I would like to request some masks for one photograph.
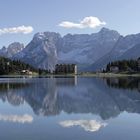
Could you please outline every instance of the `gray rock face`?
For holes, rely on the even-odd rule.
[[[74,63],[78,64],[79,69],[81,69],[93,63],[102,56],[109,52],[113,47],[117,41],[119,37],[120,36],[118,32],[104,28],[99,32],[90,35],[86,34],[79,34],[71,35],[73,34],[68,34],[63,37],[60,36],[60,34],[52,32],[48,32],[40,33],[35,34],[32,41],[28,44],[24,50],[14,56],[15,59],[19,59],[36,67],[40,68],[53,70],[56,63]]]
[[[140,44],[138,44],[133,47],[127,50],[119,59],[136,59],[140,57]]]
[[[107,65],[106,64],[112,61],[126,59],[135,59],[139,57],[140,51],[140,45],[137,44],[140,44],[140,34],[135,34],[137,35],[132,35],[124,36],[126,37],[121,36],[116,43],[111,51],[102,57],[98,59],[95,63],[88,68],[90,70],[95,70],[103,68]]]
[[[111,61],[125,59],[133,59],[139,57],[140,51],[139,45],[137,44],[140,44],[140,34],[132,35],[128,35],[124,37],[120,35],[117,31],[106,29],[108,28],[102,28],[98,33],[88,34],[68,34],[63,37],[58,33],[52,32],[47,32],[39,33],[35,34],[31,42],[23,49],[23,44],[18,43],[14,43],[9,45],[8,48],[4,47],[0,50],[0,55],[3,56],[10,58],[19,59],[24,62],[32,65],[35,67],[44,69],[48,69],[52,71],[53,71],[56,64],[59,63],[74,63],[78,65],[78,70],[81,71],[88,70],[86,71],[91,71],[100,69],[105,67],[107,63]]]
[[[60,62],[64,62],[65,63],[69,62],[74,63],[85,66],[93,63],[102,56],[109,52],[113,47],[118,39],[120,35],[115,31],[104,28],[100,31],[100,32],[89,35],[87,34],[77,34],[73,35],[69,34],[63,37],[62,42],[62,47],[58,54],[59,57],[58,58]]]
[[[36,67],[44,69],[48,69],[53,70],[55,65],[57,62],[57,49],[56,49],[59,44],[59,41],[61,41],[61,37],[58,33],[50,32],[46,32],[42,33],[39,33],[35,34],[32,41],[28,44],[24,50],[18,53],[14,56],[14,59],[19,59]]]
[[[5,46],[1,49],[0,50],[0,56],[1,56],[5,57],[10,58],[16,54],[17,53],[23,50],[24,46],[24,45],[18,42],[15,42],[11,44],[6,48]]]

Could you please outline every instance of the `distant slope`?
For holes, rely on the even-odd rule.
[[[113,30],[110,30],[106,28],[102,28],[98,33],[88,34],[73,34],[75,35],[69,34],[67,35],[62,38],[62,47],[58,54],[58,59],[62,64],[62,62],[66,63],[68,62],[75,63],[79,65],[88,65],[93,63],[97,60],[102,56],[103,56],[111,50],[117,41],[120,35],[119,34],[119,33]]]
[[[24,62],[28,63],[38,68],[40,68],[54,70],[55,64],[60,63],[74,63],[78,65],[78,70],[80,70],[89,65],[93,63],[101,57],[103,56],[111,50],[117,41],[120,36],[120,35],[117,31],[106,29],[108,28],[102,28],[98,33],[88,34],[68,34],[63,37],[58,33],[52,32],[47,32],[39,33],[35,34],[31,42],[20,52],[16,54],[15,53],[14,59],[19,59]]]
[[[129,35],[125,37],[121,36],[118,40],[114,47],[113,48],[110,52],[99,59],[97,61],[87,68],[87,70],[98,70],[103,68],[107,65],[106,64],[112,61],[125,59],[130,58],[134,59],[138,57],[139,57],[140,53],[140,49],[138,48],[137,44],[140,44],[140,34],[135,34],[137,35]],[[132,53],[134,54],[131,54]]]
[[[10,58],[24,62],[29,64],[36,68],[47,69],[53,71],[57,63],[73,63],[77,64],[78,68],[78,71],[93,71],[101,69],[107,66],[106,65],[106,64],[112,61],[118,60],[120,59],[135,58],[139,57],[139,55],[140,51],[138,46],[135,45],[140,44],[140,33],[138,34],[134,34],[125,36],[125,37],[120,35],[117,31],[111,30],[106,28],[102,28],[99,32],[90,34],[66,34],[66,35],[62,37],[59,33],[53,32],[46,32],[36,33],[33,38],[28,45],[24,48],[23,44],[16,42],[9,45],[8,48],[4,47],[0,50],[0,56],[4,56],[5,57]]]
[[[1,48],[3,49],[0,49],[0,56],[6,57],[7,58],[11,58],[12,57],[17,53],[23,50],[24,49],[24,45],[23,44],[18,42],[13,42],[15,43],[11,43],[6,49],[5,45],[4,47]]]
[[[140,57],[140,44],[138,44],[136,45],[132,48],[126,51],[119,59],[136,59]]]
[[[26,63],[28,63],[33,66],[37,68],[46,69],[54,70],[55,65],[57,62],[57,49],[55,48],[59,47],[59,42],[61,41],[61,37],[60,34],[53,32],[45,32],[43,33],[39,33],[35,34],[33,38],[29,44],[20,52],[13,56],[15,57],[12,58],[17,59],[18,59]]]

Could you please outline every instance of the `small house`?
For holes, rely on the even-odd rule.
[[[119,72],[119,67],[117,66],[110,66],[110,72],[116,72],[114,73]]]
[[[28,75],[32,75],[32,71],[28,70],[22,70],[21,73],[22,74]]]

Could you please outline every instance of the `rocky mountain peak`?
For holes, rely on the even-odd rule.
[[[100,28],[102,29],[98,32],[110,32],[111,30],[107,28],[103,27],[104,28]]]
[[[119,33],[117,33],[114,31],[104,28],[98,33],[90,34],[68,34],[63,37],[58,33],[52,32],[40,32],[35,34],[31,42],[18,54],[16,54],[15,59],[19,59],[36,67],[40,68],[53,70],[55,66],[56,63],[75,63],[79,65],[84,66],[91,64],[96,61],[99,57],[104,55],[110,51],[113,47],[119,37]]]
[[[0,56],[8,57],[9,58],[14,57],[12,56],[19,52],[23,50],[24,49],[24,45],[23,44],[18,42],[13,42],[15,43],[11,43],[8,47],[3,46],[2,50],[1,48],[0,51]]]
[[[61,35],[59,33],[51,32],[39,32],[35,34],[33,38],[33,41],[55,41],[61,38]]]
[[[117,31],[113,30],[103,27],[98,33],[98,34],[106,37],[106,36],[110,36],[110,38],[112,34],[113,36],[118,38],[120,35]]]
[[[23,49],[22,45],[20,43],[16,43],[16,42],[9,45],[8,48],[4,48],[0,50],[0,55],[3,56],[10,57],[14,55],[13,59],[19,59],[34,66],[34,67],[53,70],[56,64],[59,63],[74,63],[78,65],[78,70],[84,70],[84,67],[93,66],[89,68],[94,69],[93,65],[95,64],[97,70],[97,65],[102,68],[109,61],[111,61],[117,58],[118,59],[122,55],[129,49],[133,48],[134,45],[139,44],[140,44],[140,34],[135,35],[121,36],[117,31],[108,29],[109,28],[102,28],[99,32],[91,34],[68,34],[63,37],[58,33],[52,32],[40,32],[35,34],[31,42]],[[126,53],[129,54],[131,53]]]

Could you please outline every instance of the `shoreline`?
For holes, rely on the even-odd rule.
[[[97,77],[101,78],[99,77],[103,78],[116,77],[140,77],[140,73],[131,74],[121,73],[83,73],[79,74],[58,74],[60,75],[56,74],[52,74],[40,75],[15,75],[17,74],[13,75],[0,75],[0,78],[44,78],[57,77],[55,78],[60,77],[65,77],[63,78],[70,77],[76,77],[74,76],[81,77]]]
[[[94,77],[140,77],[140,73],[131,74],[123,73],[87,73],[89,74],[84,73],[82,74],[81,75],[81,76]]]

